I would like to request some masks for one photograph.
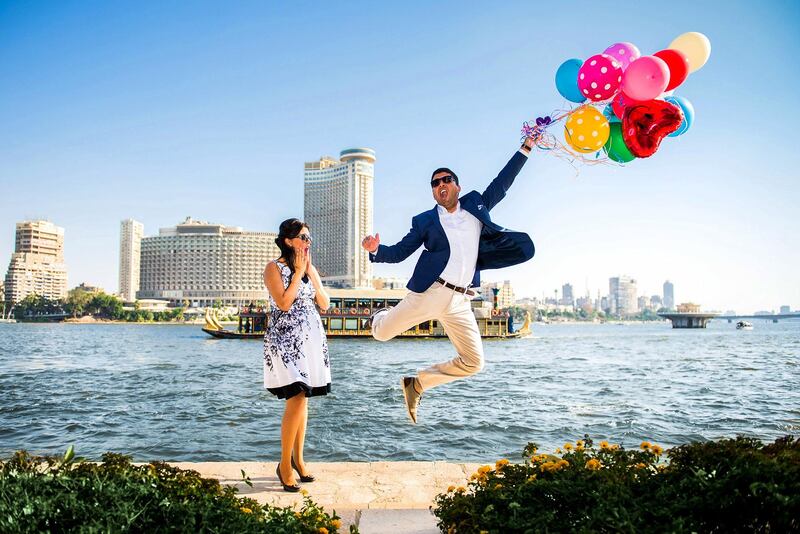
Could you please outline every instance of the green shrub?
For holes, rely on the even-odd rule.
[[[587,435],[586,440],[565,444],[565,451],[555,450],[560,456],[537,453],[536,445],[530,442],[523,453],[524,462],[516,465],[500,459],[494,467],[484,465],[473,475],[467,487],[451,487],[447,492],[436,497],[433,509],[441,532],[456,533],[616,532],[800,532],[800,442],[788,436],[765,446],[757,440],[740,437],[712,442],[687,444],[664,452],[658,445],[643,443],[639,450],[627,450],[603,441],[597,449]]]
[[[265,506],[250,498],[236,498],[236,488],[221,485],[217,480],[201,478],[196,471],[178,469],[160,461],[140,466],[132,465],[130,457],[112,453],[105,454],[99,464],[73,459],[71,447],[64,458],[30,456],[24,451],[18,452],[8,461],[0,462],[0,533],[53,532],[212,532],[305,534],[336,533],[342,524],[337,514],[329,515],[306,496],[300,509]]]

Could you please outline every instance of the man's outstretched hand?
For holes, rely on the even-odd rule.
[[[527,152],[529,155],[533,145],[533,139],[526,137],[521,148],[526,152]]]
[[[375,253],[380,245],[379,233],[377,233],[373,236],[366,236],[362,241],[362,247],[366,250],[371,253]]]

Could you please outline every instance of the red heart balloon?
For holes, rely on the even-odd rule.
[[[652,100],[634,105],[626,108],[622,122],[623,140],[630,151],[638,158],[647,158],[657,151],[663,138],[680,128],[683,118],[683,114],[679,106],[660,100]]]
[[[647,101],[641,101],[635,100],[631,98],[620,90],[612,101],[611,105],[615,115],[616,115],[621,121],[624,115],[625,108],[640,104]]]

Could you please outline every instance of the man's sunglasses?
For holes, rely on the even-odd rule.
[[[440,178],[432,179],[430,183],[431,183],[431,188],[436,188],[442,183],[448,184],[454,181],[458,184],[457,180],[453,175],[448,175]]]
[[[298,238],[305,242],[310,243],[312,242],[312,239],[310,235],[306,234],[300,234],[296,237]]]

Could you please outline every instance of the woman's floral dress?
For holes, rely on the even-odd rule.
[[[269,300],[271,309],[267,329],[264,340],[264,387],[279,398],[289,398],[301,392],[307,397],[327,394],[331,389],[330,363],[326,338],[320,316],[314,302],[315,292],[314,285],[305,277],[300,285],[296,298],[289,310],[285,312],[278,307],[270,294]],[[284,287],[288,287],[292,277],[292,273],[288,266],[274,259],[280,271]]]

